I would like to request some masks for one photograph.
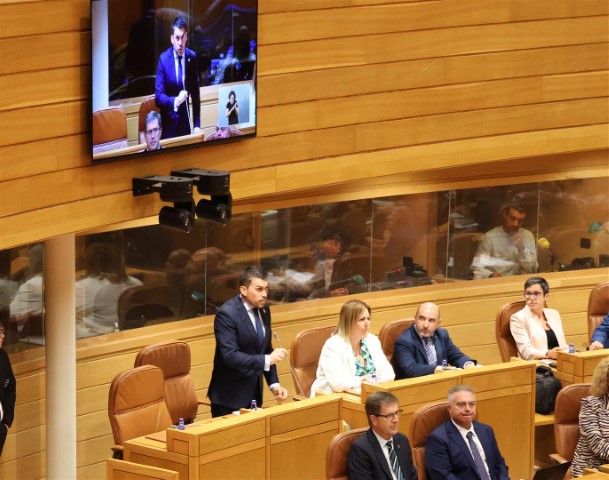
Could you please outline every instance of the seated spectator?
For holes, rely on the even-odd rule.
[[[370,429],[358,438],[350,448],[348,458],[349,476],[351,480],[391,480],[395,479],[410,480],[417,480],[418,476],[415,468],[409,443],[406,436],[398,432],[399,416],[403,413],[398,407],[398,399],[391,393],[379,391],[372,394],[366,400],[365,408]]]
[[[458,385],[450,388],[448,395],[448,408],[450,418],[438,427],[427,437],[425,453],[425,464],[429,480],[463,479],[474,480],[510,480],[507,466],[500,452],[492,427],[474,420],[476,416],[476,398],[474,390],[466,385]]]
[[[537,249],[534,236],[530,231],[522,228],[527,212],[523,205],[512,203],[504,207],[502,214],[502,224],[488,231],[481,239],[471,267],[480,278],[484,278],[531,273],[535,272],[537,267]]]
[[[567,350],[568,346],[564,334],[560,315],[557,310],[546,308],[546,302],[549,295],[549,284],[543,277],[531,277],[524,283],[526,306],[510,317],[510,329],[516,344],[519,357],[529,360],[549,358],[556,359],[558,350]]]
[[[597,468],[601,465],[609,463],[609,370],[609,359],[605,358],[595,367],[589,396],[582,398],[579,419],[579,436],[572,464],[572,474],[574,478],[582,477],[584,468]]]
[[[20,332],[29,316],[41,315],[43,311],[43,264],[44,252],[43,245],[39,243],[29,247],[28,252],[28,258],[29,262],[28,267],[27,280],[20,285],[10,304],[10,322],[15,322]]]
[[[75,286],[76,308],[76,332],[77,338],[104,334],[113,332],[119,320],[117,310],[118,300],[122,292],[128,288],[142,285],[142,282],[126,274],[122,255],[116,246],[106,243],[96,242],[90,244],[85,251],[85,265],[86,273],[85,277],[77,281]]]
[[[413,325],[401,334],[396,341],[394,351],[394,364],[396,368],[396,375],[398,379],[424,376],[443,371],[443,361],[449,366],[460,368],[467,368],[476,366],[476,361],[467,356],[455,346],[446,330],[440,327],[440,308],[432,302],[425,302],[418,307]]]
[[[360,389],[362,381],[372,381],[374,374],[377,382],[384,382],[394,380],[394,372],[383,351],[380,342],[377,337],[369,333],[371,309],[367,304],[359,300],[350,300],[342,306],[336,331],[325,343],[320,356],[316,377],[310,391],[313,397],[316,391],[325,393],[340,392],[351,389]]]
[[[591,339],[590,350],[596,350],[605,348],[609,348],[609,314],[607,314],[602,321],[595,330],[593,334]]]

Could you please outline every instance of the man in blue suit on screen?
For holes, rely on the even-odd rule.
[[[448,407],[450,418],[438,427],[427,437],[425,452],[425,464],[429,480],[510,480],[508,469],[498,447],[493,430],[490,426],[474,421],[476,414],[476,397],[472,388],[466,385],[458,385],[450,388],[448,395]]]
[[[217,313],[214,322],[214,330],[216,346],[212,376],[207,395],[211,401],[211,417],[223,416],[241,408],[249,408],[252,400],[256,400],[258,406],[262,406],[263,394],[263,380],[265,380],[277,401],[281,402],[287,398],[287,390],[279,385],[276,364],[285,358],[286,352],[284,348],[272,348],[271,310],[266,304],[268,289],[267,273],[255,266],[246,269],[241,275],[239,293],[223,305]]]
[[[425,302],[419,306],[415,315],[415,323],[397,338],[395,345],[393,360],[397,379],[418,377],[440,372],[445,368],[467,368],[476,366],[476,361],[466,355],[452,342],[447,331],[440,327],[440,308],[432,302]],[[442,366],[445,360],[446,367]]]
[[[200,86],[196,55],[193,51],[186,48],[187,38],[187,26],[184,17],[177,17],[172,24],[172,33],[170,37],[172,47],[160,54],[157,70],[155,88],[155,104],[161,111],[163,129],[161,138],[171,138],[191,134],[191,122],[193,127],[192,133],[198,134],[200,130]],[[192,120],[189,107],[189,97],[192,103]]]

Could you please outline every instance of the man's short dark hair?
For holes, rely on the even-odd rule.
[[[268,279],[268,274],[262,267],[254,266],[250,266],[244,270],[241,276],[240,281],[240,286],[248,287],[251,283],[252,279],[257,278],[264,280]]]
[[[145,130],[147,130],[147,124],[157,119],[159,128],[163,128],[162,127],[161,115],[155,110],[151,110],[147,115],[145,119]]]
[[[515,210],[522,214],[526,214],[527,213],[527,209],[525,205],[521,203],[515,202],[510,202],[505,205],[503,211],[504,214],[507,214],[511,208],[512,209]]]
[[[172,34],[174,29],[178,28],[179,29],[187,29],[187,24],[184,18],[184,17],[181,16],[176,18],[172,24]]]
[[[380,414],[381,409],[383,405],[389,405],[398,403],[397,397],[388,392],[380,391],[372,394],[367,398],[365,405],[365,410],[369,425],[371,426],[370,416]]]

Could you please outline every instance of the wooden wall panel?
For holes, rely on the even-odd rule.
[[[158,198],[133,199],[130,178],[196,166],[229,170],[236,211],[488,185],[608,175],[608,123],[609,6],[605,0],[329,0],[259,0],[258,138],[206,149],[202,166],[200,150],[186,150],[154,158],[91,166],[89,148],[90,0],[0,0],[0,248],[4,249],[67,233],[80,232],[155,216],[162,204]],[[136,351],[144,344],[179,336],[192,343],[193,377],[199,393],[205,395],[211,372],[213,343],[210,318],[181,322],[176,330],[160,326],[124,335],[102,345],[81,340],[78,353],[78,470],[80,479],[102,477],[112,438],[104,419],[109,385],[114,375],[132,364]],[[410,316],[416,304],[429,298],[441,299],[447,327],[468,352],[486,364],[499,360],[492,327],[497,306],[520,295],[520,283],[506,280],[417,289],[392,295],[379,292],[366,295],[375,307],[375,332],[385,320]],[[44,362],[16,365],[19,382],[18,415],[0,465],[1,478],[43,478],[45,474]],[[588,289],[609,275],[601,270],[583,280],[572,274],[552,274],[552,305],[562,310],[568,338],[579,344],[586,335],[581,323]],[[277,306],[273,320],[285,347],[300,329],[335,321],[340,301],[318,301],[299,308]],[[289,372],[281,365],[280,376],[292,388]],[[477,335],[467,335],[473,322]]]

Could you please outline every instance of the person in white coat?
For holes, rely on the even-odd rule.
[[[363,381],[372,381],[374,375],[378,383],[390,381],[395,377],[394,370],[385,355],[378,338],[369,332],[371,317],[371,309],[366,303],[360,300],[354,299],[345,303],[341,309],[339,317],[339,321],[336,331],[325,343],[320,356],[316,377],[311,389],[311,396],[315,396],[315,392],[331,393],[360,388]]]

